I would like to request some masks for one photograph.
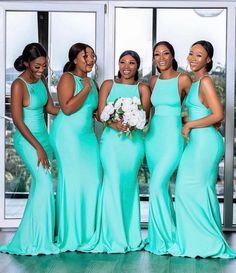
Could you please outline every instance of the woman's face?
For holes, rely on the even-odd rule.
[[[34,60],[29,62],[30,63],[25,62],[25,64],[32,77],[32,78],[36,79],[40,79],[42,76],[47,66],[46,59],[46,58],[42,56],[40,57],[39,57]]]
[[[86,49],[78,53],[74,61],[76,68],[86,73],[91,72],[96,61],[96,57],[93,50],[91,48],[87,47]]]
[[[96,63],[96,56],[92,48],[88,47],[87,47],[85,51],[85,56],[87,72],[91,72],[95,63]]]
[[[164,71],[170,69],[172,67],[172,63],[173,57],[169,49],[164,45],[160,45],[156,47],[154,51],[154,62],[156,66],[157,66],[160,71]]]
[[[123,56],[119,61],[119,70],[122,78],[129,79],[134,78],[135,75],[137,71],[137,63],[135,59],[130,55],[125,55],[127,56]]]
[[[77,69],[82,71],[86,73],[87,72],[86,65],[87,67],[86,58],[86,52],[87,51],[83,50],[79,52],[74,60],[74,61],[76,68]]]
[[[188,54],[187,60],[189,64],[192,71],[195,72],[196,72],[204,68],[205,68],[207,63],[210,62],[210,59],[207,52],[203,46],[199,44],[197,44],[193,46],[190,48],[189,56]]]

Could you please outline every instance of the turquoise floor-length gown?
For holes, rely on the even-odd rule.
[[[224,153],[224,146],[223,139],[219,132],[212,126],[200,128],[193,128],[190,133],[189,137],[189,141],[183,153],[179,167],[177,176],[175,194],[176,216],[177,229],[176,244],[170,251],[171,255],[182,256],[195,257],[199,256],[204,258],[208,257],[217,258],[230,258],[236,256],[236,252],[229,247],[223,236],[222,231],[218,199],[216,195],[216,182],[218,171],[218,165]],[[207,116],[211,114],[211,110],[203,105],[199,98],[199,92],[200,80],[193,83],[187,97],[186,102],[190,121],[199,119]]]
[[[38,157],[35,149],[23,136],[17,128],[14,135],[14,145],[17,152],[32,175],[32,183],[30,188],[29,195],[25,210],[20,224],[13,238],[9,244],[4,246],[0,246],[0,251],[12,254],[24,255],[53,254],[59,253],[59,249],[53,244],[54,240],[55,209],[53,179],[50,173],[45,171],[41,164],[37,168]],[[46,87],[41,80],[31,84],[24,81],[23,78],[18,78],[25,82],[29,94],[30,100],[29,106],[23,108],[23,120],[26,125],[34,136],[43,147],[47,154],[49,160],[52,160],[52,150],[50,146],[47,130],[44,118],[43,108],[47,102],[48,98]]]
[[[168,253],[168,250],[174,242],[175,234],[175,214],[170,189],[170,180],[178,166],[182,154],[184,142],[181,132],[182,127],[181,114],[181,102],[178,89],[178,81],[179,77],[168,79],[157,79],[154,88],[152,92],[151,101],[156,110],[151,120],[150,127],[145,139],[145,148],[147,161],[150,172],[149,203],[148,238],[147,236],[145,249],[153,253],[160,255]]]
[[[58,184],[56,202],[56,229],[57,243],[61,251],[69,251],[80,250],[92,237],[95,231],[96,227],[97,207],[101,184],[101,168],[98,143],[94,131],[93,111],[96,110],[98,103],[98,95],[95,83],[91,80],[92,84],[92,88],[82,106],[74,113],[66,115],[61,110],[51,126],[50,139],[56,156],[58,167]],[[75,82],[75,95],[82,91],[83,85],[79,76],[73,75]]]
[[[124,253],[139,250],[143,248],[143,242],[141,237],[140,218],[139,190],[138,185],[138,172],[144,156],[144,147],[142,133],[139,129],[132,132],[132,139],[128,138],[124,133],[118,137],[118,131],[110,127],[106,127],[103,132],[101,138],[101,160],[104,172],[101,201],[101,220],[95,236],[97,240],[92,247],[86,249],[94,253],[98,252],[115,253]],[[122,84],[114,82],[106,102],[112,102],[118,98],[123,97],[140,97],[137,85]]]

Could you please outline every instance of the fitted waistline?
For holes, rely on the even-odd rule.
[[[171,116],[179,116],[181,115],[181,111],[180,108],[176,108],[168,106],[159,106],[155,108],[155,115]]]

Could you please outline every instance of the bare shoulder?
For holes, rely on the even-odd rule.
[[[141,82],[137,85],[139,86],[139,90],[142,91],[150,91],[150,89],[149,85],[143,82]]]
[[[24,80],[19,79],[15,79],[12,84],[11,87],[11,92],[16,92],[23,93],[26,88],[26,86],[24,82],[22,81]]]
[[[157,75],[153,75],[150,79],[149,85],[151,89],[152,91],[158,78],[158,76]]]
[[[110,90],[112,87],[114,81],[110,79],[108,80],[106,80],[102,83],[101,88],[103,89]]]
[[[188,74],[184,72],[185,73],[181,73],[179,76],[179,79],[182,81],[188,81],[192,82],[192,80],[189,74]]]
[[[72,81],[73,80],[74,82],[74,78],[72,73],[68,72],[64,72],[61,77],[60,80]]]
[[[157,82],[158,76],[157,75],[153,75],[152,77],[151,75],[150,81],[150,85],[153,84],[155,84],[156,80]]]
[[[200,84],[203,88],[210,88],[214,87],[214,83],[212,78],[208,76],[206,76],[202,78]]]

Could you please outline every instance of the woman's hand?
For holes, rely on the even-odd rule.
[[[189,134],[191,130],[190,126],[189,128],[189,123],[186,123],[182,128],[182,134],[186,141],[190,140],[189,139]]]
[[[46,153],[42,146],[38,148],[37,148],[36,152],[37,150],[38,161],[37,166],[41,165],[39,164],[41,163],[44,169],[50,169],[50,164]]]
[[[81,80],[82,84],[83,82],[84,89],[86,89],[86,91],[90,91],[92,89],[92,85],[90,79],[86,77],[82,79]]]
[[[109,126],[118,131],[125,132],[127,131],[128,127],[127,125],[122,123],[121,121],[116,121],[118,122],[111,122],[109,125]]]

